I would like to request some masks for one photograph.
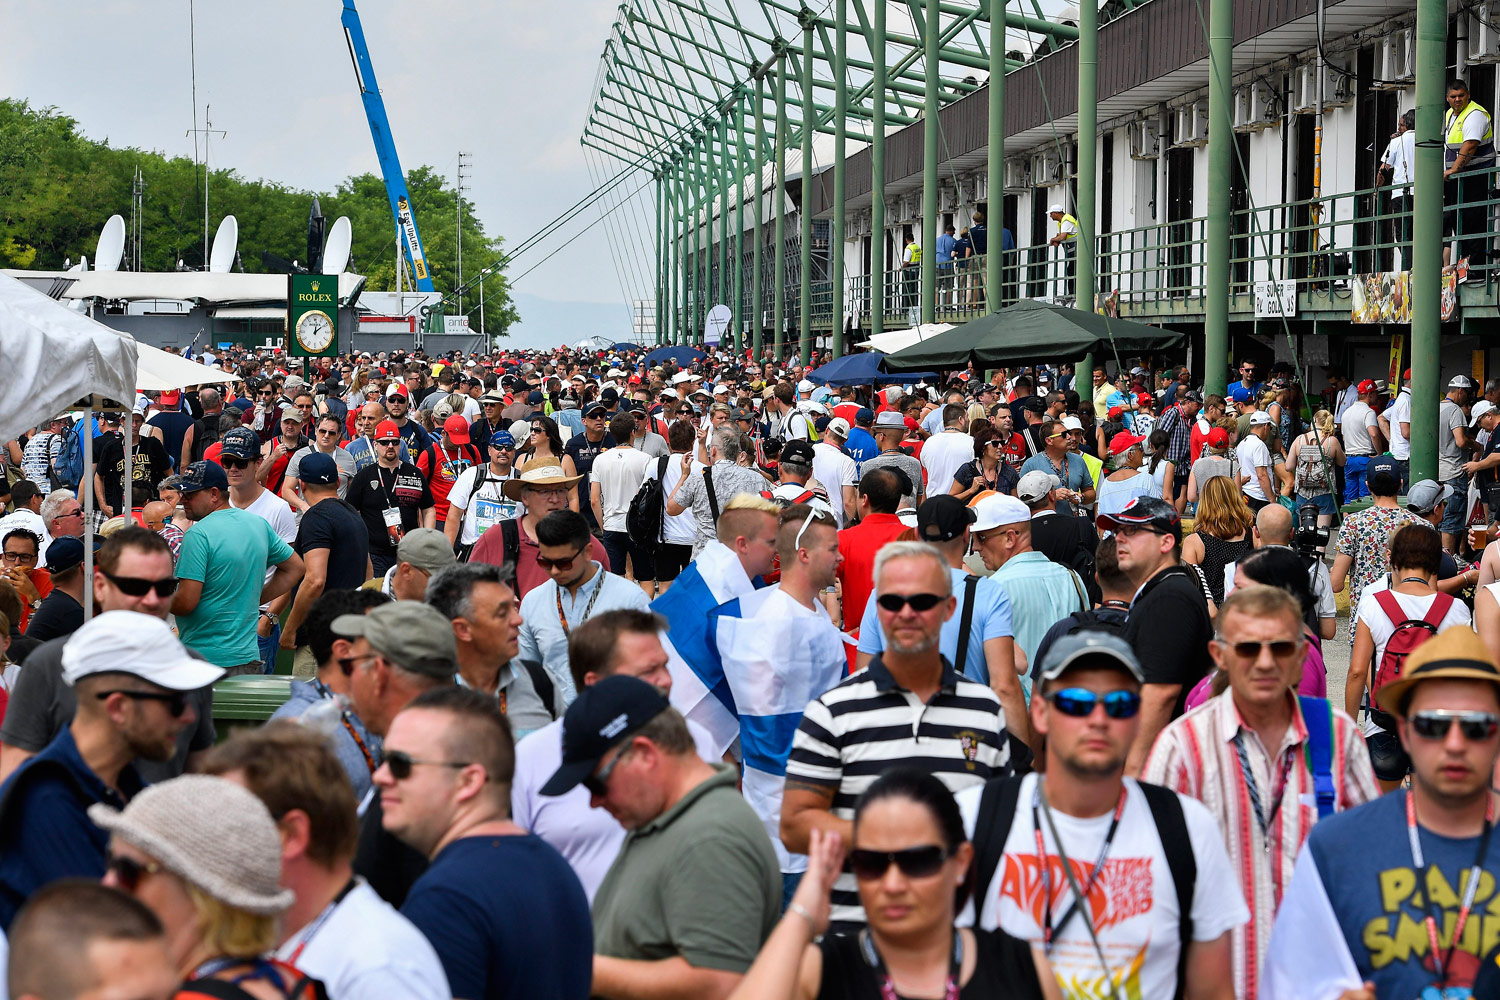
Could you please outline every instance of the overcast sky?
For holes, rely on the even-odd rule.
[[[594,187],[578,141],[600,54],[617,9],[616,0],[554,0],[547,2],[424,0],[420,3],[362,0],[361,17],[403,167],[429,164],[452,180],[459,149],[473,153],[472,200],[487,231],[516,245]],[[211,105],[212,127],[229,135],[212,137],[211,164],[301,188],[326,191],[351,174],[380,171],[339,21],[341,0],[196,0],[197,106]],[[59,109],[74,118],[88,137],[187,157],[193,154],[188,0],[0,1],[0,20],[9,43],[0,65],[0,94]],[[600,226],[521,281],[518,291],[560,300],[620,303],[624,297]],[[561,239],[517,261],[513,275],[534,264]]]

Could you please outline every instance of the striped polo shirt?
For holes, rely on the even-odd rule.
[[[856,800],[881,773],[893,766],[913,766],[932,772],[953,792],[1011,772],[1004,718],[998,698],[988,687],[960,676],[945,658],[940,690],[925,704],[915,694],[898,685],[878,654],[869,664],[809,704],[798,728],[786,769],[787,779],[834,789],[832,815],[852,821]],[[852,873],[841,873],[832,892],[832,921],[861,923],[865,920]]]

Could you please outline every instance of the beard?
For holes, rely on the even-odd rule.
[[[901,655],[914,655],[929,652],[937,646],[940,640],[940,634],[934,633],[928,636],[908,644],[899,642],[893,637],[887,637],[887,647],[892,651]]]
[[[1060,764],[1073,776],[1080,779],[1095,780],[1112,777],[1120,774],[1126,762],[1126,755],[1123,751],[1115,755],[1105,758],[1080,759],[1075,756],[1058,752],[1057,756]]]

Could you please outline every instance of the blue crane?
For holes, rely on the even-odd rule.
[[[406,259],[419,291],[430,292],[435,290],[427,265],[415,217],[412,211],[404,174],[400,165],[387,116],[354,0],[343,0],[343,11],[341,17],[362,100],[370,127],[392,211],[400,236]]]

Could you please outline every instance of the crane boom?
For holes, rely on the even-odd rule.
[[[354,0],[343,0],[343,11],[341,17],[361,97],[370,127],[392,211],[407,261],[419,291],[430,292],[435,290],[428,268],[404,175],[397,154],[389,123]]]

